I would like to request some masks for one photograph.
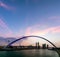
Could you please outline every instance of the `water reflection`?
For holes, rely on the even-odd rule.
[[[57,53],[57,52],[49,50],[43,49],[45,50],[41,49],[39,50],[27,50],[15,51],[0,51],[0,57],[59,57]]]

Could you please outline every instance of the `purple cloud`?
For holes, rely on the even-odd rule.
[[[8,10],[13,10],[15,8],[13,7],[12,7],[0,1],[0,7],[2,7]]]
[[[5,35],[3,32],[4,36],[9,36],[10,35],[11,36],[13,32],[12,31],[2,19],[0,17],[0,26],[3,30],[4,28],[4,32],[6,29]],[[1,33],[0,31],[0,35],[3,35]]]
[[[42,29],[35,28],[35,31],[33,28],[35,27],[28,27],[26,30],[25,35],[45,35],[49,33],[53,34],[60,33],[60,26],[55,26],[57,27],[52,27],[44,29],[40,30]]]
[[[5,22],[1,20],[3,19],[0,18],[0,26],[4,28],[8,28]]]
[[[60,22],[60,16],[52,16],[47,19],[52,20],[59,22]]]

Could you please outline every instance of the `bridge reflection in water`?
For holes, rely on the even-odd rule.
[[[59,57],[60,57],[60,52],[54,44],[50,41],[43,37],[31,35],[32,36],[24,36],[20,38],[15,40],[7,45],[6,47],[10,46],[14,43],[20,40],[30,37],[35,37],[40,38],[45,40],[54,46],[55,50],[59,55]]]

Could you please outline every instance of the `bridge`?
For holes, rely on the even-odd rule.
[[[14,43],[20,40],[25,39],[29,37],[35,37],[40,38],[47,41],[48,42],[52,45],[54,46],[55,50],[59,55],[59,57],[60,57],[60,51],[58,50],[56,45],[55,45],[50,41],[43,37],[32,35],[30,36],[24,36],[20,38],[15,40],[7,45],[6,47],[10,46]]]

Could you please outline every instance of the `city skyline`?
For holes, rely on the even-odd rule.
[[[0,0],[0,37],[6,37],[4,38],[13,37],[18,38],[22,36],[29,35],[35,35],[44,37],[49,40],[53,42],[55,44],[60,47],[60,43],[59,45],[60,41],[60,1],[58,0]],[[34,38],[30,39],[33,40],[33,39]],[[37,41],[36,38],[35,41]]]

